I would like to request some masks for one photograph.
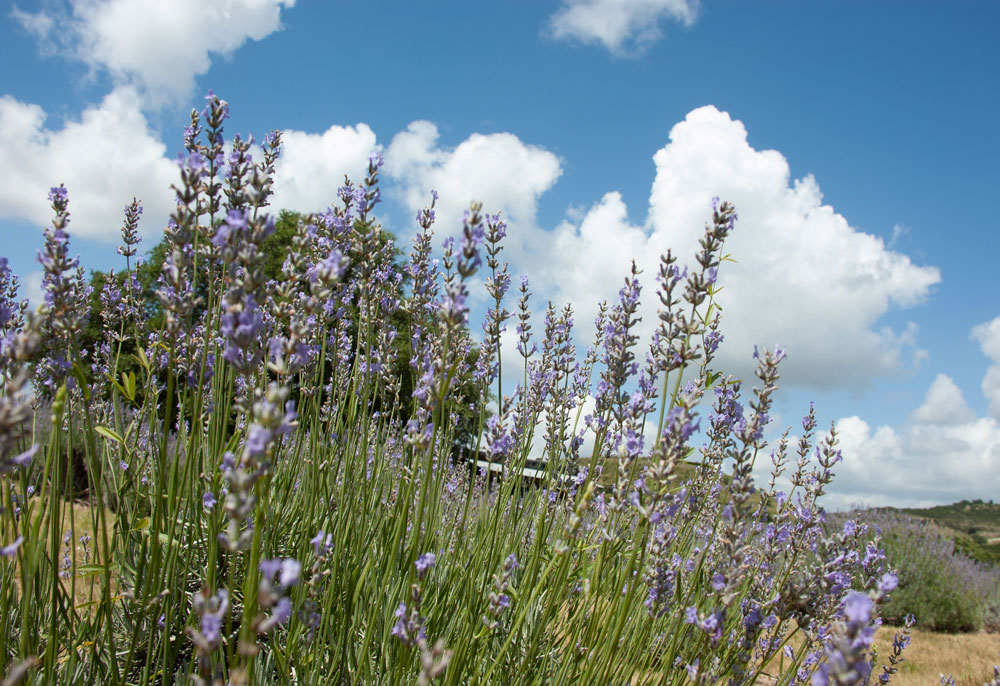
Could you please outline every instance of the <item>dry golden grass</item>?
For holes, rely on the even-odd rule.
[[[961,634],[946,634],[914,629],[911,633],[911,643],[904,652],[904,661],[890,682],[892,686],[941,686],[941,675],[952,675],[957,686],[981,686],[992,679],[994,665],[1000,664],[1000,634],[977,633]],[[875,641],[882,655],[877,666],[878,671],[872,675],[874,684],[892,648],[893,639],[898,629],[894,627],[883,627],[877,631]],[[763,677],[756,682],[763,686],[775,683],[773,677]],[[793,646],[799,646],[800,642],[794,636],[791,642]],[[773,672],[776,665],[766,671]]]
[[[80,502],[73,502],[72,509],[68,508],[63,510],[63,522],[62,531],[67,532],[71,531],[71,525],[70,516],[72,516],[72,525],[75,529],[76,533],[73,546],[78,565],[82,565],[86,562],[93,563],[99,562],[96,552],[99,546],[92,522],[90,506],[86,503]],[[80,574],[73,579],[73,591],[77,607],[89,608],[91,603],[99,599],[101,577],[95,574],[85,575]],[[110,540],[115,515],[111,511],[106,511],[104,521],[104,527]],[[89,535],[91,539],[88,544],[89,550],[89,556],[79,538],[85,534]]]
[[[939,686],[942,674],[952,675],[958,686],[981,686],[992,679],[994,665],[1000,664],[1000,634],[990,634],[983,632],[971,634],[947,634],[913,630],[911,643],[904,653],[906,660],[892,681],[895,686]],[[883,651],[890,650],[895,628],[882,628],[876,635],[877,645],[883,646]]]
[[[912,629],[911,634],[911,643],[904,652],[904,661],[890,682],[892,686],[940,686],[942,675],[951,675],[955,680],[956,686],[980,686],[992,680],[994,665],[1000,665],[1000,634],[983,632],[960,634],[950,634]],[[877,683],[877,678],[892,649],[893,640],[898,629],[894,627],[883,627],[877,631],[875,641],[882,655],[877,666],[878,671],[873,674],[872,683]],[[656,683],[663,677],[661,673],[635,674],[630,682],[635,686]],[[767,686],[775,683],[773,676],[763,676],[756,682],[761,686]],[[566,622],[569,614],[563,610],[560,614],[560,622]],[[797,647],[802,643],[794,636],[790,642]],[[773,673],[778,664],[773,663],[767,671]]]
[[[61,563],[68,548],[71,559],[75,552],[77,565],[81,567],[87,563],[94,564],[100,561],[97,559],[98,542],[94,533],[89,503],[77,501],[70,506],[66,503],[61,509],[60,530],[72,535],[72,548],[60,547],[57,560]],[[99,598],[101,577],[95,574],[87,574],[81,573],[72,579],[72,589],[69,585],[69,578],[60,580],[67,593],[72,595],[77,609],[89,613],[93,603]],[[107,510],[105,518],[105,529],[110,537],[114,526],[115,514]],[[85,534],[91,537],[87,547],[81,543],[81,537]],[[15,574],[15,581],[20,588],[20,578]],[[34,511],[36,517],[40,511],[37,507]],[[43,535],[47,535],[43,526]]]

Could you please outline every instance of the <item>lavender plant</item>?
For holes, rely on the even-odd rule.
[[[845,515],[864,522],[871,530],[879,532],[879,539],[888,559],[898,572],[900,586],[882,610],[886,620],[898,624],[908,615],[914,616],[918,627],[947,632],[976,631],[991,627],[1000,611],[1000,570],[993,566],[978,562],[957,551],[953,540],[932,523],[907,514],[885,509],[867,509]]]
[[[73,347],[85,291],[66,250],[67,194],[53,189],[54,220],[42,256],[48,296],[37,314],[16,303],[10,274],[0,265],[2,516],[0,672],[42,683],[423,684],[732,683],[866,683],[875,669],[871,639],[879,605],[895,583],[880,553],[852,522],[829,534],[819,499],[838,459],[835,431],[817,439],[813,412],[805,417],[791,493],[756,488],[752,467],[769,456],[764,438],[784,350],[756,351],[758,385],[751,391],[713,367],[721,336],[716,284],[726,238],[737,227],[734,207],[716,200],[691,270],[668,252],[654,281],[658,326],[651,342],[639,340],[644,276],[633,265],[614,304],[602,304],[592,345],[578,358],[572,308],[547,305],[543,325],[533,330],[528,280],[523,277],[514,316],[504,305],[511,278],[500,257],[505,223],[474,202],[435,260],[434,201],[417,215],[419,230],[407,265],[397,266],[395,244],[375,218],[381,157],[374,154],[360,186],[347,182],[328,211],[302,217],[277,282],[265,278],[263,247],[274,227],[267,207],[281,136],[266,136],[262,160],[255,160],[249,137],[223,141],[228,105],[212,93],[185,131],[165,256],[152,303],[140,304],[134,283],[139,202],[125,209],[122,276],[103,292],[101,326],[111,346],[85,351]],[[67,482],[61,455],[82,444],[90,483],[86,530],[62,541]],[[27,384],[33,379],[36,393],[51,395],[52,433],[43,449],[33,447]],[[469,331],[471,293],[485,243],[489,305],[479,346]],[[471,395],[477,418],[470,454],[485,453],[500,472],[495,479],[455,455]],[[500,364],[500,338],[513,315],[523,366],[511,371]],[[788,462],[786,437],[769,453],[777,476]],[[410,363],[405,380],[396,376],[401,345]],[[528,477],[525,465],[537,457],[545,466]],[[88,536],[85,557],[74,552],[80,534]],[[496,412],[486,411],[495,386]],[[545,445],[533,444],[540,423]]]

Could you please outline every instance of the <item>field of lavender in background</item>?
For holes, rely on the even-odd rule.
[[[914,615],[918,627],[939,631],[962,632],[985,630],[995,633],[1000,632],[1000,569],[996,565],[976,560],[957,550],[955,542],[946,529],[929,520],[885,509],[869,509],[833,515],[831,522],[842,525],[847,520],[862,522],[881,534],[881,544],[899,577],[899,585],[883,608],[883,615],[888,622],[899,624],[906,615]]]
[[[34,311],[18,299],[17,280],[2,263],[0,445],[2,476],[0,671],[10,683],[388,684],[889,683],[902,656],[911,611],[960,630],[993,621],[986,608],[997,571],[957,562],[944,539],[919,551],[920,560],[886,559],[886,551],[904,555],[928,534],[908,520],[863,512],[831,526],[819,502],[839,458],[835,431],[819,432],[812,410],[774,446],[763,440],[784,351],[757,350],[758,379],[737,382],[712,365],[724,328],[713,298],[727,235],[739,230],[735,207],[714,202],[697,255],[664,255],[657,274],[626,273],[578,358],[572,309],[532,303],[529,281],[521,279],[512,310],[504,306],[512,280],[502,259],[503,219],[472,203],[461,225],[434,237],[434,196],[417,216],[413,242],[399,247],[377,222],[379,158],[374,155],[362,183],[344,185],[330,210],[292,225],[289,250],[272,278],[267,271],[276,217],[267,203],[281,135],[265,136],[262,159],[252,160],[249,140],[222,138],[228,105],[212,96],[185,132],[173,216],[151,280],[138,261],[139,201],[125,208],[121,271],[104,277],[95,292],[68,250],[72,189],[52,188],[53,220],[41,252],[46,303]],[[962,593],[938,609],[916,591],[927,582],[910,574],[953,575]],[[470,287],[484,273],[490,306],[475,336],[469,321]],[[508,326],[516,327],[523,364],[502,369],[499,339]],[[875,656],[872,641],[880,612],[907,625]],[[633,331],[640,316],[659,322],[654,339],[640,341]],[[469,466],[468,454],[502,466],[493,476]],[[771,463],[771,481],[754,485],[751,469]],[[541,454],[543,467],[529,482],[522,467]]]

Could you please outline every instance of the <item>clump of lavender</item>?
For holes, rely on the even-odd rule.
[[[267,475],[273,467],[276,449],[280,440],[296,426],[296,415],[294,402],[288,400],[288,388],[273,383],[254,403],[252,409],[252,422],[249,426],[239,461],[231,452],[224,455],[221,468],[228,487],[224,508],[229,521],[226,531],[219,534],[220,543],[227,549],[233,551],[247,550],[250,545],[253,533],[252,528],[244,528],[249,522],[249,517],[258,500],[255,487],[260,478]]]
[[[868,659],[868,652],[874,638],[875,628],[871,623],[873,612],[873,601],[866,594],[856,591],[849,591],[844,600],[843,613],[844,619],[834,625],[826,654],[827,660],[814,674],[812,680],[813,686],[845,686],[867,682],[872,667]]]
[[[884,686],[890,683],[892,676],[898,672],[900,666],[905,660],[903,653],[909,644],[911,639],[911,630],[915,622],[913,615],[909,615],[905,618],[903,628],[894,635],[892,646],[892,650],[889,654],[887,660],[883,665],[882,671],[879,675],[878,682]]]
[[[841,618],[833,623],[825,641],[825,662],[818,667],[812,678],[812,686],[852,686],[859,683],[868,683],[872,668],[870,650],[875,634],[875,605],[896,587],[898,580],[893,574],[886,574],[881,579],[875,592],[871,595],[853,590],[847,591],[842,604]],[[901,646],[894,655],[897,659],[902,651]]]
[[[497,213],[487,218],[485,241],[487,257],[487,266],[490,270],[490,275],[486,281],[486,289],[493,301],[485,316],[482,328],[484,335],[484,342],[479,352],[475,375],[477,381],[482,384],[485,394],[495,379],[498,384],[498,396],[502,396],[502,385],[500,351],[500,338],[506,330],[506,322],[512,315],[502,304],[510,285],[510,276],[507,262],[501,264],[498,257],[503,248],[502,241],[506,235],[506,224]]]
[[[27,299],[18,300],[19,280],[13,273],[6,257],[0,257],[0,373],[7,377],[9,367],[13,361],[13,352],[11,348],[14,338],[24,325],[27,314],[28,306]]]
[[[713,367],[722,332],[716,298],[726,239],[735,228],[735,208],[716,201],[691,268],[668,252],[651,278],[658,307],[652,340],[639,338],[648,284],[634,265],[613,304],[601,303],[591,346],[578,352],[573,338],[579,327],[570,305],[544,302],[534,330],[527,276],[509,307],[510,273],[500,258],[505,223],[472,202],[455,238],[435,239],[437,193],[417,215],[418,233],[407,265],[397,265],[395,240],[379,223],[381,156],[373,153],[361,184],[345,181],[327,212],[275,220],[268,210],[281,135],[267,134],[261,156],[249,135],[223,140],[229,105],[211,92],[185,132],[163,262],[147,303],[136,272],[140,204],[127,206],[120,253],[127,259],[101,292],[103,342],[85,357],[72,344],[86,300],[78,264],[68,258],[66,190],[53,189],[55,215],[43,255],[50,301],[37,318],[17,301],[13,278],[0,261],[0,454],[5,475],[0,552],[18,580],[0,588],[0,673],[38,656],[39,680],[122,684],[168,674],[200,683],[260,683],[292,673],[301,682],[607,683],[634,682],[753,683],[782,656],[781,683],[854,683],[873,678],[870,634],[881,605],[892,607],[905,582],[885,602],[888,541],[857,521],[830,528],[820,500],[840,458],[835,430],[820,436],[811,408],[796,446],[786,434],[769,447],[766,432],[785,354],[781,348],[757,351],[757,380],[735,381]],[[64,454],[82,445],[92,497],[83,571],[73,561],[62,569]],[[54,397],[52,434],[34,469],[27,390],[30,382]],[[471,334],[474,278],[486,262],[486,300],[481,344]],[[501,363],[500,340],[512,319],[523,366],[512,377]],[[765,488],[754,483],[753,465],[770,451],[774,474]],[[884,684],[901,660],[906,635],[898,639],[879,677]],[[73,596],[83,572],[93,586],[89,605]],[[290,245],[277,273],[269,250]],[[95,383],[69,388],[89,367]],[[776,487],[791,464],[791,492]]]
[[[99,293],[101,323],[105,338],[97,343],[91,370],[101,379],[114,378],[120,363],[124,345],[136,331],[141,314],[138,295],[142,289],[136,271],[130,271],[120,276],[112,269],[107,274],[105,283]]]
[[[334,292],[347,268],[348,259],[327,235],[327,219],[312,216],[310,222],[300,221],[292,241],[292,248],[282,268],[283,282],[276,285],[268,305],[277,327],[268,341],[268,369],[280,377],[288,378],[311,368],[321,347],[319,339],[320,328],[328,319],[328,308],[339,299]]]
[[[28,313],[23,324],[6,332],[0,342],[0,356],[4,361],[4,369],[0,379],[0,475],[5,475],[28,465],[38,448],[34,444],[26,450],[22,449],[25,438],[29,435],[28,424],[32,416],[28,385],[31,380],[31,370],[27,363],[35,354],[41,345],[40,319]]]
[[[991,604],[996,602],[996,590],[1000,585],[1000,573],[995,568],[975,561],[956,551],[954,542],[932,523],[903,513],[879,509],[868,509],[842,515],[865,522],[872,530],[880,533],[880,543],[899,577],[899,587],[885,604],[883,615],[889,622],[901,624],[907,615],[914,615],[918,627],[941,631],[975,631],[981,629]]]
[[[131,271],[131,258],[137,256],[137,247],[142,240],[138,230],[139,219],[143,212],[143,208],[139,200],[133,197],[133,201],[124,209],[125,219],[122,229],[122,245],[118,247],[118,254],[126,258],[126,263],[127,271]]]
[[[420,674],[417,680],[417,686],[428,686],[434,680],[444,675],[449,665],[453,655],[453,651],[445,649],[445,642],[439,638],[431,649],[427,647],[426,641],[421,640],[419,644],[421,655],[420,661],[421,667]]]
[[[177,162],[181,177],[181,187],[175,187],[176,207],[164,232],[167,250],[156,294],[163,310],[165,335],[171,340],[175,340],[192,325],[195,308],[202,304],[202,299],[197,294],[193,280],[195,255],[195,240],[198,230],[198,197],[203,180],[209,172],[209,160],[198,151],[179,155]]]
[[[238,374],[246,376],[257,370],[264,357],[265,351],[261,335],[265,328],[263,302],[264,279],[261,267],[264,256],[262,248],[263,242],[274,230],[273,220],[266,216],[261,219],[253,219],[246,210],[232,209],[217,229],[211,241],[220,251],[223,263],[228,267],[227,281],[231,284],[225,296],[220,332],[227,342],[222,356]]]
[[[305,630],[305,640],[310,643],[315,637],[322,625],[322,606],[324,583],[330,574],[329,564],[330,556],[333,546],[333,536],[320,530],[309,542],[313,547],[313,562],[305,579],[306,593],[306,598],[300,611],[300,617]]]

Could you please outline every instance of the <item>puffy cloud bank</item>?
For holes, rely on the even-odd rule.
[[[369,157],[378,147],[375,134],[368,125],[360,123],[352,127],[332,126],[322,133],[310,133],[294,130],[284,131],[282,135],[282,152],[276,164],[274,184],[275,196],[271,204],[277,208],[286,208],[304,212],[321,211],[336,201],[337,189],[343,185],[345,174],[356,184],[363,180]]]
[[[441,232],[453,231],[470,198],[482,200],[487,211],[502,210],[510,225],[507,257],[518,271],[532,275],[534,291],[544,299],[574,303],[578,322],[592,322],[598,300],[614,296],[633,258],[645,272],[645,302],[656,302],[654,277],[660,256],[671,248],[682,262],[692,263],[714,195],[734,202],[739,212],[737,227],[726,246],[736,261],[723,264],[720,275],[725,341],[720,351],[720,367],[751,376],[750,356],[754,346],[785,345],[790,353],[784,368],[784,383],[811,388],[863,388],[872,378],[897,372],[918,363],[924,354],[916,347],[916,324],[894,331],[880,322],[891,309],[911,307],[924,301],[940,278],[938,268],[914,265],[906,255],[890,250],[881,238],[859,231],[824,201],[818,183],[810,176],[792,181],[787,161],[778,151],[753,149],[741,122],[709,105],[693,111],[670,131],[668,143],[653,156],[656,167],[645,223],[633,222],[619,191],[610,191],[586,211],[575,213],[550,231],[537,226],[536,211],[540,197],[561,175],[560,159],[545,149],[525,143],[512,134],[472,135],[452,149],[440,145],[437,128],[429,122],[415,122],[394,137],[386,152],[386,172],[410,212],[428,203],[431,188],[441,193],[438,215]],[[650,332],[653,317],[643,323]]]
[[[444,149],[438,146],[439,134],[436,125],[426,121],[415,121],[394,137],[385,155],[386,172],[397,186],[396,191],[407,208],[413,212],[429,203],[431,190],[437,190],[441,197],[435,210],[440,224],[451,231],[472,199],[482,201],[487,212],[502,210],[509,224],[526,227],[534,226],[538,199],[561,176],[561,163],[557,156],[543,148],[527,144],[511,133],[473,134],[453,149]]]
[[[828,506],[842,508],[857,504],[878,505],[887,504],[917,506],[946,503],[972,498],[995,498],[1000,487],[1000,427],[993,418],[980,418],[955,425],[915,422],[898,429],[888,426],[872,427],[857,415],[837,421],[844,461],[836,468],[835,490],[827,500]]]
[[[192,94],[196,76],[208,72],[213,56],[229,57],[248,40],[260,40],[281,28],[281,10],[294,6],[295,0],[243,0],[147,2],[143,0],[72,0],[68,3],[44,3],[39,12],[27,12],[15,6],[9,15],[37,38],[42,52],[80,60],[95,72],[107,72],[115,85],[99,104],[87,107],[78,118],[69,120],[60,127],[47,126],[47,113],[38,105],[22,102],[9,95],[0,96],[0,166],[15,171],[0,190],[0,218],[25,220],[41,228],[49,221],[51,212],[46,197],[50,187],[64,182],[69,190],[72,235],[111,242],[119,235],[122,208],[134,195],[144,203],[145,211],[141,227],[145,234],[161,231],[174,202],[169,186],[178,179],[166,145],[152,132],[142,111],[185,101]],[[289,176],[280,179],[288,197],[295,202],[310,197],[311,187],[298,177]],[[293,158],[301,156],[295,131],[288,136]]]
[[[844,462],[837,468],[838,476],[830,501],[833,506],[842,508],[857,504],[893,504],[922,506],[975,498],[995,499],[1000,490],[1000,388],[1000,317],[972,328],[972,337],[980,342],[983,353],[992,361],[983,378],[982,391],[990,403],[989,416],[977,417],[952,379],[944,374],[938,374],[927,391],[923,402],[911,416],[910,422],[899,428],[884,426],[874,428],[857,415],[843,418],[837,422]]]
[[[633,221],[619,191],[610,190],[585,212],[574,211],[552,231],[537,226],[536,209],[541,196],[558,178],[562,169],[558,157],[509,134],[473,135],[452,149],[439,144],[437,128],[427,122],[416,122],[394,138],[386,153],[387,172],[410,211],[426,204],[431,187],[442,191],[440,233],[454,232],[459,214],[470,198],[485,199],[487,211],[503,210],[510,220],[507,257],[515,260],[513,271],[533,275],[534,308],[540,312],[546,299],[575,304],[579,343],[586,343],[596,302],[616,293],[633,258],[645,272],[645,302],[655,302],[653,278],[660,255],[670,248],[682,259],[691,263],[714,195],[733,201],[740,213],[739,222],[725,249],[737,260],[723,264],[720,277],[726,343],[720,350],[720,367],[749,378],[752,346],[781,343],[789,349],[782,384],[806,388],[863,390],[872,378],[894,374],[923,360],[912,322],[896,332],[880,322],[890,310],[916,306],[925,300],[941,276],[935,267],[915,265],[906,255],[894,251],[880,238],[860,231],[825,203],[815,178],[792,179],[787,161],[778,151],[753,149],[743,124],[711,106],[696,109],[671,129],[668,143],[656,153],[646,221]],[[940,374],[907,424],[901,428],[871,427],[858,416],[839,421],[844,459],[827,505],[841,508],[857,502],[920,504],[991,495],[1000,485],[1000,429],[995,418],[977,418],[951,377]],[[994,362],[982,388],[996,400],[999,384],[989,375],[1000,375],[1000,320],[976,327],[974,335]],[[510,330],[504,337],[504,368],[517,377],[521,366]]]
[[[548,236],[548,245],[538,248],[536,262],[559,301],[572,300],[583,318],[590,320],[596,299],[616,292],[633,257],[646,274],[646,302],[654,301],[653,280],[660,255],[671,249],[682,263],[693,263],[713,195],[735,203],[740,219],[725,248],[735,261],[722,264],[720,276],[725,342],[720,350],[720,366],[746,376],[752,374],[749,362],[753,346],[785,345],[790,353],[783,371],[784,383],[815,388],[862,387],[873,377],[890,374],[921,359],[913,324],[896,332],[879,323],[889,310],[921,304],[941,277],[937,268],[914,265],[906,255],[889,250],[881,238],[859,231],[824,201],[818,183],[810,176],[792,181],[787,160],[777,151],[751,148],[743,124],[709,105],[695,110],[670,130],[670,141],[653,156],[657,171],[651,187],[648,216],[644,224],[632,223],[619,193],[609,192],[577,221],[566,220]]]
[[[471,198],[482,200],[487,211],[502,210],[510,225],[509,252],[517,270],[531,274],[538,295],[574,304],[580,322],[592,321],[597,301],[615,294],[632,259],[645,271],[646,302],[655,302],[653,279],[660,255],[671,248],[682,261],[692,262],[713,195],[735,202],[741,218],[726,248],[737,260],[723,265],[720,276],[725,338],[720,365],[747,377],[752,346],[783,344],[790,352],[784,371],[784,383],[815,388],[860,388],[873,377],[890,374],[919,360],[914,324],[895,332],[879,322],[888,311],[920,304],[940,278],[937,268],[914,265],[907,256],[890,250],[882,239],[857,230],[823,201],[818,183],[811,177],[791,181],[788,163],[778,151],[751,148],[743,123],[710,106],[696,109],[670,131],[668,143],[657,152],[646,222],[633,222],[619,192],[610,191],[585,212],[547,231],[536,223],[538,200],[561,176],[561,161],[555,154],[508,133],[473,134],[453,148],[441,147],[436,126],[417,120],[393,138],[385,153],[388,187],[412,213],[428,202],[431,188],[442,194],[437,210],[441,227],[454,227]],[[0,192],[0,216],[24,218],[40,226],[48,221],[47,188],[65,181],[71,192],[74,232],[85,237],[115,240],[120,222],[120,207],[135,194],[147,205],[147,223],[159,227],[170,211],[171,195],[167,189],[177,176],[162,144],[150,133],[133,89],[121,87],[60,129],[48,129],[42,109],[5,96],[0,101],[0,163],[20,170]],[[352,127],[334,126],[319,134],[288,130],[276,175],[276,206],[318,211],[332,201],[345,174],[359,179],[369,154],[379,147],[375,133],[364,123]],[[998,338],[984,329],[983,340]]]
[[[176,166],[165,157],[166,147],[150,132],[134,89],[123,87],[114,90],[98,105],[87,108],[77,120],[70,120],[58,129],[46,128],[46,114],[40,106],[21,102],[8,95],[0,97],[0,167],[18,171],[9,175],[0,187],[0,218],[25,220],[41,228],[51,220],[52,212],[47,199],[49,188],[64,182],[70,194],[71,232],[74,236],[110,241],[118,239],[123,218],[123,208],[135,195],[144,203],[145,211],[141,227],[144,233],[160,230],[174,204],[170,184],[177,180]]]

